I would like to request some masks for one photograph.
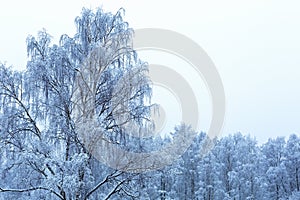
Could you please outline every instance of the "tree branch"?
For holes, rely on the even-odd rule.
[[[115,173],[107,175],[101,182],[100,182],[89,192],[87,193],[84,199],[86,200],[91,195],[97,190],[104,184],[110,180],[110,179],[115,178],[121,175],[122,174],[124,173],[122,172],[118,173],[114,175],[112,175],[117,172],[113,172]]]
[[[0,192],[15,192],[19,193],[28,192],[39,190],[44,190],[48,191],[53,194],[60,198],[60,199],[64,200],[64,197],[59,194],[53,190],[48,188],[42,187],[32,187],[34,188],[20,189],[6,189],[0,188]]]

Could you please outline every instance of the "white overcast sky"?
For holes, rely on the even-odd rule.
[[[25,41],[28,34],[36,35],[37,31],[45,28],[54,37],[54,41],[58,40],[60,35],[66,33],[72,36],[75,31],[74,18],[79,15],[83,6],[90,8],[101,6],[107,11],[116,12],[121,6],[126,9],[126,19],[132,28],[163,28],[173,30],[183,34],[197,42],[210,56],[218,69],[225,88],[227,108],[223,134],[239,132],[255,136],[259,142],[264,142],[270,137],[287,136],[293,133],[300,134],[300,1],[294,0],[190,0],[183,1],[171,0],[78,0],[27,0],[21,1],[11,0],[1,2],[0,11],[0,60],[21,70],[26,64],[26,52]]]

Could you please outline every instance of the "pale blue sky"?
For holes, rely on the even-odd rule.
[[[277,0],[226,0],[190,0],[185,1],[167,0],[160,1],[156,0],[147,1],[143,0],[72,0],[61,1],[57,0],[47,1],[37,0],[17,1],[2,1],[0,9],[0,61],[6,61],[10,65],[20,68],[24,67],[26,63],[26,55],[25,40],[28,34],[35,34],[44,27],[54,37],[54,41],[58,40],[59,36],[64,33],[73,35],[75,28],[73,21],[75,16],[79,15],[82,7],[86,6],[92,8],[96,6],[103,6],[104,10],[116,12],[120,6],[126,8],[126,18],[132,28],[162,28],[174,30],[188,36],[202,46],[214,62],[220,73],[225,89],[227,105],[226,118],[223,131],[224,135],[239,131],[253,135],[261,142],[265,142],[268,137],[286,136],[292,133],[300,133],[300,11],[300,2],[296,0],[281,1]]]

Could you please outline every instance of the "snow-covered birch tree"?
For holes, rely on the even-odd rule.
[[[1,161],[2,179],[0,186],[1,197],[28,199],[107,199],[119,194],[130,197],[135,196],[134,192],[124,185],[134,179],[134,175],[107,168],[92,157],[78,136],[78,132],[76,128],[78,120],[78,104],[86,106],[79,109],[86,109],[82,117],[88,118],[90,114],[95,116],[99,125],[112,142],[125,143],[124,130],[123,125],[132,121],[139,126],[144,126],[149,114],[149,106],[144,105],[146,99],[150,98],[151,92],[147,75],[147,64],[139,60],[132,46],[133,31],[123,19],[124,10],[120,9],[116,14],[106,13],[102,9],[98,9],[94,12],[88,9],[83,9],[81,14],[75,21],[77,32],[73,37],[62,35],[59,44],[52,44],[50,35],[44,30],[38,33],[37,37],[31,36],[27,37],[27,50],[29,59],[26,70],[22,72],[16,72],[1,64],[0,73],[1,153]],[[84,90],[91,90],[93,99],[86,101],[85,97],[77,98]],[[117,88],[119,79],[127,79],[126,85]],[[91,111],[90,103],[95,105]],[[118,112],[121,116],[116,119]],[[117,99],[114,95],[120,95]]]

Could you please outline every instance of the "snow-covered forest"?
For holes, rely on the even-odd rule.
[[[95,116],[101,130],[105,137],[122,148],[136,152],[147,152],[155,150],[172,141],[172,136],[184,132],[194,132],[189,126],[183,124],[176,127],[170,137],[163,138],[159,137],[140,139],[130,136],[126,124],[134,124],[145,129],[153,127],[149,119],[151,105],[144,104],[151,100],[151,83],[146,74],[148,67],[146,62],[140,60],[132,47],[133,29],[123,20],[124,10],[120,9],[116,14],[106,13],[101,9],[94,11],[84,8],[81,15],[75,19],[77,32],[74,36],[62,35],[59,44],[52,44],[51,35],[44,30],[39,32],[37,36],[28,36],[27,43],[28,62],[25,71],[16,71],[4,64],[0,64],[0,199],[60,199],[64,200],[105,199],[200,199],[210,200],[229,199],[239,200],[262,199],[300,199],[300,137],[292,135],[288,138],[271,139],[263,145],[258,145],[254,138],[239,133],[210,141],[214,144],[210,152],[203,153],[202,148],[207,139],[206,133],[198,133],[192,144],[184,154],[171,165],[143,173],[131,173],[110,168],[93,157],[78,135],[78,124],[91,115]],[[86,100],[85,96],[78,99],[83,90],[92,89],[94,107],[90,107],[90,99]],[[86,86],[86,80],[78,81],[78,77],[83,77],[87,71],[92,73],[93,84]],[[78,102],[85,102],[88,106],[78,108]],[[128,81],[120,86],[119,81],[125,78]]]

